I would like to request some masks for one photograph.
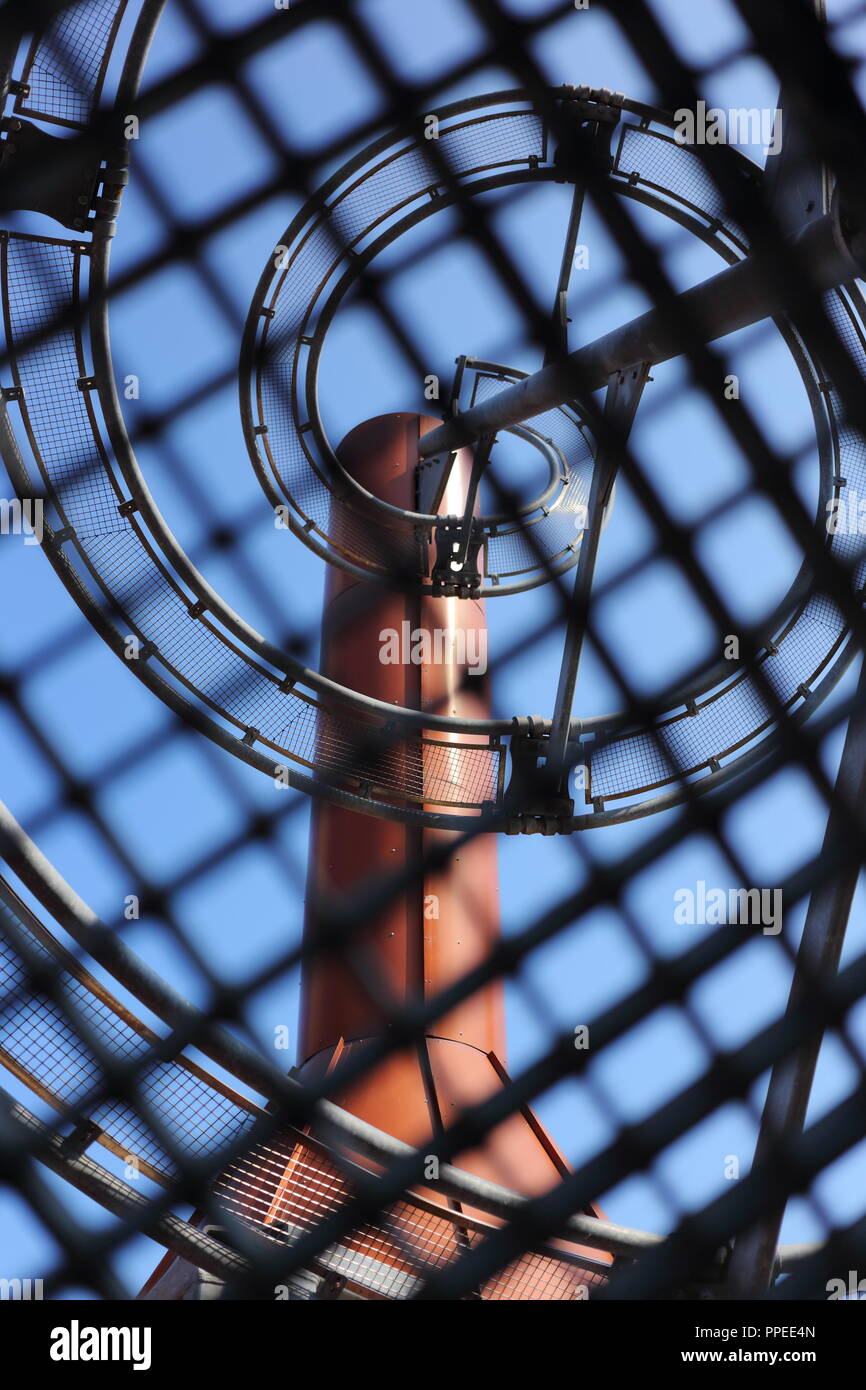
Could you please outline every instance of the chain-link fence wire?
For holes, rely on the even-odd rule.
[[[6,1179],[16,1185],[63,1250],[48,1290],[84,1285],[107,1297],[122,1296],[109,1257],[137,1230],[148,1231],[230,1281],[230,1291],[272,1297],[275,1284],[291,1281],[296,1294],[334,1276],[386,1296],[495,1297],[497,1272],[529,1259],[520,1296],[574,1296],[572,1282],[551,1293],[555,1252],[536,1253],[580,1212],[630,1175],[647,1171],[666,1150],[727,1102],[744,1098],[758,1117],[757,1081],[819,1024],[839,1037],[859,1079],[849,1095],[802,1138],[787,1136],[764,1164],[702,1211],[687,1215],[656,1167],[653,1177],[677,1217],[669,1240],[600,1245],[618,1253],[606,1293],[644,1298],[722,1280],[725,1245],[792,1193],[808,1191],[822,1229],[834,1226],[815,1191],[815,1178],[862,1138],[862,1055],[845,1019],[863,991],[863,962],[855,959],[833,984],[815,982],[798,1007],[735,1051],[722,1050],[694,1002],[697,981],[752,940],[751,928],[723,925],[681,956],[663,955],[628,900],[628,884],[697,831],[711,838],[738,884],[753,879],[727,828],[726,813],[778,768],[801,768],[828,810],[841,800],[845,817],[832,842],[803,861],[781,886],[787,912],[860,862],[859,812],[827,778],[822,750],[827,737],[859,705],[852,697],[804,720],[755,669],[776,734],[769,754],[707,796],[693,779],[679,778],[686,810],[620,858],[598,860],[578,833],[567,840],[583,875],[580,889],[497,946],[483,965],[432,1002],[389,999],[359,930],[401,889],[459,852],[460,838],[368,889],[320,924],[321,949],[338,949],[394,1020],[390,1036],[317,1089],[279,1084],[276,1069],[235,1057],[212,1023],[248,1030],[251,1001],[296,971],[306,951],[300,944],[229,986],[181,924],[175,906],[218,866],[253,842],[265,846],[298,899],[303,894],[303,868],[285,848],[284,827],[304,811],[300,796],[264,811],[245,786],[245,824],[168,881],[147,882],[103,804],[118,771],[199,734],[194,710],[147,738],[124,747],[96,776],[77,777],[67,751],[32,714],[26,682],[80,642],[79,627],[5,676],[4,698],[15,725],[54,774],[58,797],[27,825],[36,840],[71,806],[86,816],[145,909],[172,932],[207,988],[203,1016],[175,1012],[156,994],[143,1001],[172,1031],[149,1028],[64,956],[25,903],[10,892],[3,913],[6,959],[2,1060],[13,1078],[64,1117],[65,1141],[13,1108],[4,1119]],[[242,318],[206,258],[210,239],[288,184],[305,197],[315,192],[320,169],[384,128],[423,116],[435,88],[407,84],[358,9],[299,4],[225,39],[203,9],[180,6],[201,47],[199,61],[146,89],[135,105],[143,120],[215,80],[228,83],[280,170],[271,181],[196,225],[180,224],[153,179],[133,162],[132,177],[171,236],[160,250],[117,275],[112,293],[140,285],[179,258],[193,270],[204,293],[238,335]],[[303,1133],[323,1099],[428,1028],[455,1003],[496,978],[510,978],[541,1020],[547,1003],[522,970],[533,954],[607,904],[614,905],[647,969],[642,986],[590,1021],[591,1053],[578,1051],[568,1030],[489,1101],[465,1114],[414,1160],[405,1156],[374,1176],[347,1157],[345,1135],[324,1150]],[[583,1077],[615,1137],[547,1197],[530,1202],[495,1231],[467,1218],[456,1225],[404,1198],[432,1154],[444,1162],[474,1146],[501,1120],[566,1078]],[[375,120],[310,157],[288,144],[243,69],[251,54],[326,16],[377,80],[383,102]],[[690,375],[752,466],[751,480],[718,514],[759,492],[772,502],[807,557],[820,591],[843,613],[855,649],[861,645],[861,606],[851,584],[858,548],[840,565],[789,483],[794,461],[776,452],[742,402],[719,407],[728,366],[723,351],[702,347],[701,325],[685,318]],[[766,30],[765,12],[743,2],[744,55],[758,53],[822,120],[808,123],[815,149],[856,204],[857,149],[863,120],[845,69],[808,22]],[[864,424],[858,367],[763,197],[743,198],[733,153],[720,146],[710,162],[713,180],[792,307],[792,318],[842,402],[845,426],[855,434]],[[656,531],[653,553],[601,587],[585,620],[592,643],[633,723],[648,726],[662,757],[672,761],[652,723],[664,701],[637,690],[597,615],[599,599],[661,556],[674,563],[720,633],[742,630],[699,556],[695,527],[675,519],[635,454],[625,451],[622,469]],[[674,1006],[708,1057],[704,1075],[640,1122],[628,1125],[594,1068],[595,1057],[666,1006]],[[168,437],[171,425],[214,397],[235,373],[228,366],[166,411],[145,419],[132,438],[159,448],[189,506],[206,519],[203,555],[214,549],[250,583],[285,645],[300,653],[315,648],[312,632],[283,634],[284,618],[243,547],[244,528],[219,519],[205,487]],[[533,41],[575,8],[563,4],[526,18],[481,1],[468,6],[485,36],[485,52],[436,77],[436,92],[496,61],[557,128],[544,74],[532,57]],[[270,1149],[271,1183],[289,1162],[301,1165],[303,1190],[318,1196],[266,1246],[232,1217],[231,1181]],[[86,67],[67,52],[77,9],[87,9],[96,32],[112,33],[117,6],[80,6],[55,30],[30,95],[17,93],[17,110],[45,115],[52,81],[68,87],[57,120],[88,124]],[[685,66],[648,5],[609,6],[612,19],[638,50],[667,110],[697,104],[696,82],[709,74]],[[551,347],[550,306],[539,303],[498,234],[488,207],[455,188],[462,228],[494,269],[540,352]],[[659,256],[588,162],[587,184],[634,277],[675,321],[683,316]],[[30,847],[9,824],[4,836],[8,866],[62,930],[85,946],[86,912],[48,892]],[[166,1189],[137,1204],[107,1194],[84,1151],[97,1139],[118,1158],[136,1155],[145,1176]],[[108,1232],[84,1235],[40,1174],[34,1155],[121,1214]],[[829,1271],[857,1266],[861,1232],[833,1231],[828,1246],[779,1287],[823,1296]],[[428,367],[387,291],[387,273],[362,277],[363,300],[380,318],[422,382]],[[534,644],[561,631],[570,588],[567,578],[550,581],[559,599],[555,614],[491,662],[491,678],[531,657]],[[142,998],[143,980],[126,957],[100,959],[125,928],[119,920],[86,948],[130,992]],[[182,1199],[229,1236],[237,1254],[181,1225],[166,1214]],[[239,782],[222,753],[208,754],[212,776],[239,797]],[[223,1068],[224,1081],[181,1056],[196,1047]],[[503,823],[495,814],[461,833],[467,837]],[[742,634],[746,656],[758,656],[758,639]],[[516,499],[500,488],[502,510],[515,511]],[[773,944],[790,960],[793,951],[783,935]],[[104,617],[116,617],[117,602],[104,601]],[[606,442],[603,418],[594,420],[602,448]]]

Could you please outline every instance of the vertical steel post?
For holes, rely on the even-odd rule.
[[[832,863],[843,845],[847,853],[845,867],[831,876],[811,894],[799,949],[788,1004],[788,1013],[831,983],[837,972],[850,909],[862,863],[862,846],[857,843],[866,828],[862,809],[866,800],[866,665],[864,661],[835,784],[835,795],[822,846],[822,858]],[[818,1028],[804,1045],[777,1063],[772,1070],[755,1151],[754,1164],[772,1161],[777,1145],[802,1132],[824,1031]],[[779,1233],[784,1212],[782,1205],[735,1241],[728,1277],[731,1292],[742,1297],[758,1295],[767,1288],[773,1276]]]

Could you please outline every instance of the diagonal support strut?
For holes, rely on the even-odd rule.
[[[599,543],[619,464],[620,454],[628,439],[638,405],[649,376],[649,363],[641,363],[612,376],[605,399],[604,417],[609,437],[600,451],[594,467],[587,511],[587,524],[582,537],[568,617],[563,657],[560,669],[547,762],[550,769],[558,774],[565,774],[572,706],[583,642]]]

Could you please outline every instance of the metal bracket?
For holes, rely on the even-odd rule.
[[[645,383],[653,379],[650,375],[650,363],[644,362],[635,364],[629,368],[615,373],[611,376],[605,401],[605,418],[612,428],[625,438],[630,430]]]
[[[570,129],[562,133],[554,152],[553,162],[557,181],[570,182],[583,181],[587,156],[591,158],[590,151],[595,147],[599,158],[609,157],[612,128],[620,121],[621,113],[610,108],[574,106],[564,107],[562,111],[575,118]]]
[[[454,449],[419,461],[416,470],[416,510],[428,516],[439,511],[458,450]],[[454,419],[460,412],[460,395],[466,368],[474,359],[462,355],[455,358],[456,368],[444,414],[446,421]]]
[[[95,1121],[83,1119],[75,1125],[73,1131],[62,1139],[60,1147],[64,1158],[80,1158],[93,1143],[97,1141],[103,1131]]]
[[[566,109],[580,122],[602,122],[613,126],[619,123],[621,119],[624,94],[606,89],[594,89],[585,85],[579,87],[569,84],[562,84],[557,90],[557,96],[567,105]]]
[[[480,480],[488,464],[495,436],[484,436],[475,445],[462,518],[448,516],[443,524],[436,527],[437,556],[432,578],[434,589],[462,597],[471,597],[480,590],[481,578],[477,563],[477,556],[484,539],[483,530],[474,515]],[[449,473],[456,454],[449,455],[448,468]],[[443,494],[447,478],[447,472],[442,485]]]
[[[50,135],[28,122],[16,119],[6,139],[0,142],[0,211],[10,211],[23,208],[49,216],[64,226],[80,231],[88,226],[88,214],[94,203],[97,189],[103,178],[100,155],[89,142],[83,149],[79,141],[71,143]]]
[[[568,352],[568,295],[583,209],[587,180],[586,164],[594,159],[610,162],[610,146],[612,127],[597,114],[589,118],[582,116],[556,148],[553,161],[558,182],[569,182],[573,184],[573,199],[563,249],[560,269],[554,301],[552,331],[545,357],[545,365]],[[619,121],[620,112],[612,112],[613,124]]]
[[[437,513],[445,492],[457,451],[453,450],[418,462],[416,473],[416,507],[419,512],[429,515]]]
[[[511,764],[511,777],[504,795],[504,805],[511,818],[507,833],[534,833],[551,834],[560,832],[559,822],[573,814],[574,801],[563,793],[559,778],[548,765],[549,735],[536,730],[534,719],[528,719],[528,729],[515,731],[510,740]]]
[[[477,519],[473,517],[467,527],[465,518],[449,515],[435,525],[436,559],[431,578],[433,591],[438,596],[468,598],[475,597],[480,593],[482,580],[478,565],[478,555],[484,543],[484,533]],[[463,556],[462,562],[455,560],[456,555]]]

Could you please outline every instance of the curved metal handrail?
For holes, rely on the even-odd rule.
[[[98,217],[93,243],[67,243],[79,266],[85,254],[90,276],[89,309],[95,399],[99,401],[121,477],[114,480],[109,457],[99,457],[129,530],[189,624],[197,624],[203,643],[218,643],[224,660],[234,664],[244,692],[257,682],[266,705],[278,693],[289,707],[288,730],[307,720],[346,750],[330,762],[318,756],[319,743],[310,732],[306,745],[312,754],[241,717],[215,681],[203,688],[133,620],[73,529],[63,524],[46,532],[50,558],[78,603],[119,654],[124,654],[122,636],[87,590],[80,568],[83,564],[150,659],[133,664],[137,675],[168,704],[224,747],[287,784],[365,812],[419,824],[478,830],[480,810],[485,828],[537,828],[530,810],[505,799],[503,736],[521,731],[522,719],[462,720],[374,702],[309,670],[255,632],[225,604],[188,559],[160,515],[137,466],[124,427],[112,371],[107,325],[109,218]],[[650,729],[630,729],[623,714],[573,722],[573,760],[590,767],[584,798],[593,811],[562,819],[557,828],[569,830],[619,822],[683,801],[682,779],[699,774],[708,791],[741,771],[766,750],[775,721],[775,710],[749,729],[710,741],[696,737],[701,715],[708,709],[713,720],[750,682],[750,671],[731,673],[717,664],[711,672],[664,697],[667,715],[659,715]],[[625,167],[623,151],[636,140],[667,139],[652,124],[670,128],[670,117],[619,97],[580,89],[588,99],[606,101],[641,123],[622,125],[612,176],[621,180],[621,192],[667,212],[731,261],[745,253],[737,229],[727,230],[715,207],[681,195]],[[473,742],[448,752],[478,766],[484,791],[472,804],[450,803],[446,788],[390,776],[381,784],[382,758],[418,762],[423,729],[468,736]],[[801,668],[779,704],[811,711],[838,679],[852,651],[841,617],[836,617],[833,638],[807,672]],[[821,502],[841,492],[827,458],[839,449],[838,405],[822,390],[805,347],[788,331],[823,437]],[[804,569],[771,620],[760,662],[767,676],[789,635],[799,642],[809,608]],[[132,101],[148,40],[160,7],[152,0],[142,13],[118,92],[124,108]],[[34,493],[4,408],[2,434],[11,474],[21,495]],[[638,784],[622,770],[649,758],[654,772]],[[518,92],[458,105],[476,111],[491,101],[522,98]],[[845,306],[855,327],[863,306],[852,292]],[[59,552],[65,534],[74,546],[78,570]],[[90,426],[96,442],[100,432],[87,395]],[[81,372],[86,372],[80,332],[76,347]],[[289,763],[307,764],[311,775],[296,772]],[[207,709],[193,705],[185,692],[192,692]],[[536,719],[534,729],[543,734],[548,722]],[[218,720],[235,727],[234,737]],[[646,794],[673,786],[658,797]],[[161,664],[168,679],[153,669]]]
[[[234,1034],[212,1022],[136,955],[83,901],[26,834],[5,806],[0,802],[0,855],[58,925],[106,972],[182,1038],[193,1039],[196,1048],[257,1095],[295,1111],[301,1102],[310,1113],[303,1123],[315,1126],[317,1133],[331,1136],[347,1155],[358,1154],[384,1167],[417,1160],[417,1175],[407,1174],[410,1182],[417,1181],[501,1219],[509,1219],[528,1199],[443,1161],[436,1179],[424,1176],[424,1155],[324,1098],[311,1099],[309,1091]],[[558,1235],[617,1255],[643,1247],[643,1235],[590,1216],[576,1215],[567,1218]],[[310,1142],[310,1134],[287,1123],[283,1127],[301,1141]]]

